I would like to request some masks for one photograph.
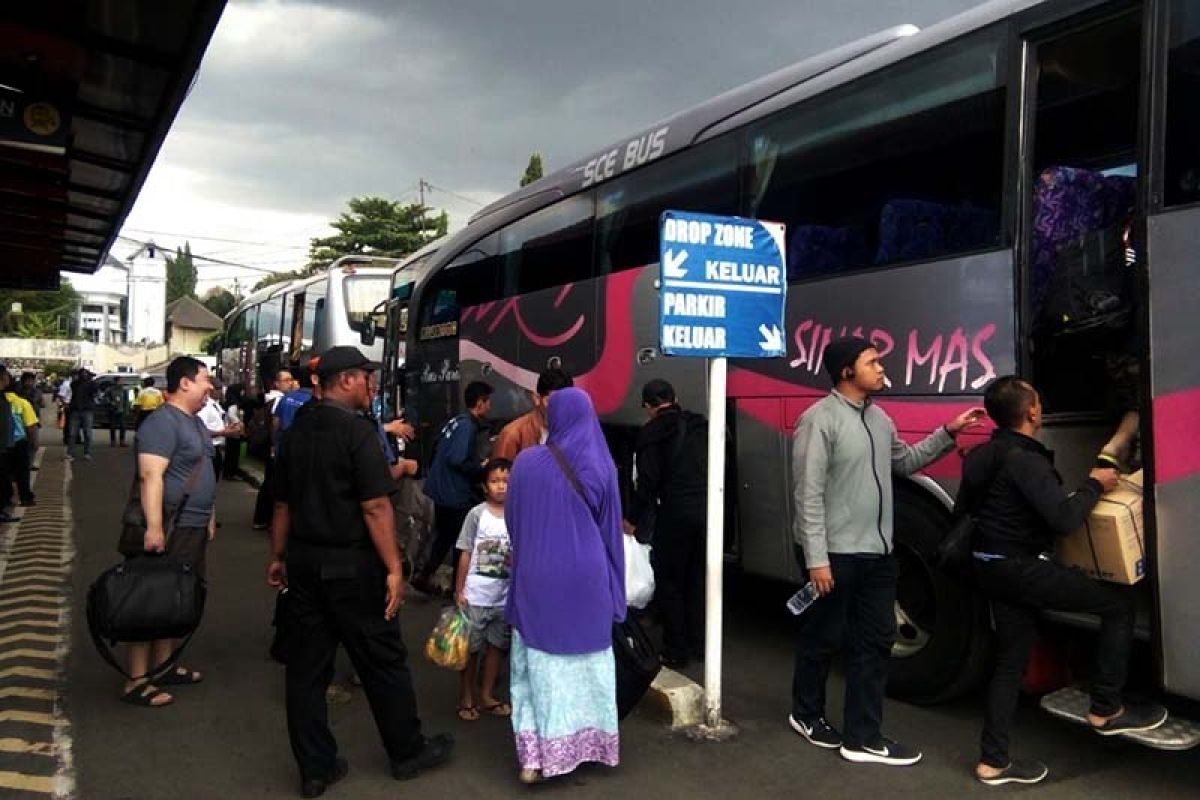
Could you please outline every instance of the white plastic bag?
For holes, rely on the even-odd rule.
[[[624,535],[625,565],[625,584],[627,605],[634,608],[641,609],[645,608],[654,596],[655,582],[650,559],[651,546],[639,543],[633,536]]]

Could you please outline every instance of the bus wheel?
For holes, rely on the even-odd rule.
[[[899,572],[896,606],[897,632],[890,665],[888,690],[893,696],[919,704],[934,704],[950,700],[972,691],[981,681],[989,666],[990,631],[987,622],[986,605],[969,583],[943,574],[933,566],[933,550],[949,529],[949,515],[907,489],[896,494],[895,549]]]

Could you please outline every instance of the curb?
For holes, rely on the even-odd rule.
[[[704,718],[704,691],[700,685],[685,675],[665,667],[660,671],[647,692],[647,697],[657,709],[669,716],[671,729],[689,728],[700,724]]]

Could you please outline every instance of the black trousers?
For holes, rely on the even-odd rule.
[[[33,500],[34,496],[31,487],[31,453],[28,439],[24,439],[14,443],[8,454],[9,466],[9,473],[16,484],[20,502],[27,503]]]
[[[447,554],[453,551],[469,508],[461,509],[435,505],[435,517],[434,522],[435,536],[430,552],[429,559],[421,571],[421,576],[428,579],[445,560]],[[457,571],[457,562],[454,567]]]
[[[333,771],[338,746],[329,727],[325,693],[334,674],[334,662],[338,644],[344,646],[363,685],[383,746],[390,760],[399,761],[415,755],[424,744],[405,647],[398,620],[386,621],[383,616],[386,598],[385,569],[373,552],[310,548],[294,543],[288,555],[290,612],[293,616],[295,639],[286,670],[286,707],[289,739],[303,779],[324,778]]]
[[[225,455],[225,445],[215,445],[212,460],[214,471],[214,477],[218,482],[221,478],[222,466]]]
[[[702,509],[671,510],[662,505],[657,514],[651,559],[655,578],[655,600],[662,617],[664,633],[664,653],[667,657],[685,660],[690,656],[702,657],[704,645],[705,595],[705,516]]]
[[[806,722],[825,715],[827,680],[833,656],[840,651],[845,655],[846,683],[843,722],[843,741],[849,747],[875,746],[881,735],[882,716],[889,661],[895,633],[895,598],[898,572],[894,556],[829,554],[835,589],[814,603],[799,617],[795,667],[793,681],[793,717]]]
[[[124,444],[126,439],[126,424],[125,415],[122,413],[110,411],[109,424],[109,431],[110,445],[116,445],[118,441],[118,432],[120,444]]]
[[[13,496],[13,477],[11,465],[12,461],[11,447],[8,452],[0,452],[0,513],[12,504]]]
[[[236,479],[238,471],[242,446],[242,439],[228,439],[226,443],[224,459],[221,476],[228,480]]]
[[[273,516],[274,500],[273,484],[274,458],[268,458],[264,463],[264,476],[258,490],[253,516],[253,525],[269,525]]]
[[[1010,731],[1017,706],[1021,682],[1035,640],[1040,610],[1047,609],[1098,614],[1101,619],[1101,629],[1096,641],[1094,674],[1091,689],[1091,713],[1108,716],[1120,710],[1133,638],[1134,613],[1132,598],[1118,587],[1090,579],[1080,572],[1034,557],[977,563],[976,571],[980,585],[991,599],[997,646],[995,666],[987,694],[987,704],[981,742],[981,762],[1001,768],[1009,764]]]

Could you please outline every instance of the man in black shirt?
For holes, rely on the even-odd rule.
[[[91,372],[84,368],[79,370],[78,375],[71,385],[71,398],[68,405],[68,448],[66,460],[73,461],[76,445],[82,433],[83,457],[85,461],[91,461],[92,433],[96,403],[96,386]]]
[[[324,398],[296,419],[284,436],[277,463],[272,531],[273,558],[268,568],[268,583],[274,587],[288,586],[297,639],[286,669],[286,702],[290,742],[301,771],[303,797],[317,797],[348,772],[348,763],[337,755],[337,745],[328,726],[325,694],[333,674],[334,655],[339,642],[345,647],[363,684],[395,778],[406,779],[447,760],[454,746],[449,734],[423,737],[397,615],[403,594],[401,563],[395,540],[390,495],[395,489],[374,425],[361,413],[369,409],[368,373],[379,368],[353,347],[334,347],[321,357],[318,372]]]
[[[995,670],[989,686],[977,779],[988,785],[1041,782],[1049,772],[1040,762],[1009,760],[1009,736],[1022,676],[1034,643],[1040,610],[1049,609],[1096,614],[1102,619],[1096,646],[1089,723],[1098,734],[1107,735],[1154,729],[1166,721],[1167,710],[1155,705],[1135,705],[1122,701],[1133,635],[1133,609],[1129,596],[1116,586],[1100,583],[1048,559],[1056,537],[1066,535],[1082,526],[1103,493],[1116,487],[1119,475],[1114,468],[1095,468],[1080,488],[1068,495],[1053,464],[1053,454],[1035,439],[1041,427],[1042,408],[1036,389],[1013,375],[994,380],[985,393],[985,409],[998,427],[991,441],[969,453],[965,461],[956,510],[975,516],[972,544],[978,582],[992,602],[997,648]]]
[[[637,481],[626,531],[653,529],[652,557],[658,604],[663,616],[664,638],[663,664],[676,669],[686,666],[690,658],[704,658],[704,580],[707,497],[707,421],[703,416],[681,409],[671,383],[657,378],[643,385],[642,404],[650,418],[639,433],[636,448]]]

